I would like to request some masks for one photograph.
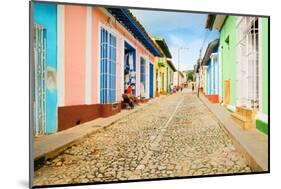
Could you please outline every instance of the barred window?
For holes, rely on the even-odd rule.
[[[100,102],[103,104],[112,103],[116,102],[116,37],[111,33],[104,28],[101,28],[100,53]]]

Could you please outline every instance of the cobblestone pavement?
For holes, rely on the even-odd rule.
[[[35,172],[34,185],[86,183],[154,178],[219,174],[230,173],[251,172],[250,167],[246,163],[242,156],[236,151],[231,141],[218,124],[211,113],[194,94],[183,92],[160,98],[144,108],[122,119],[110,126],[88,137],[82,142],[67,149],[63,154],[52,160],[46,162],[44,166],[39,169]]]

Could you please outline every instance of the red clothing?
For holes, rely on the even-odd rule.
[[[132,86],[129,86],[127,89],[127,93],[132,95],[132,89],[133,91]]]

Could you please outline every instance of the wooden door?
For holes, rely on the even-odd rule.
[[[223,89],[225,90],[224,93],[224,104],[226,105],[230,104],[230,80],[225,80],[224,83],[225,88]]]

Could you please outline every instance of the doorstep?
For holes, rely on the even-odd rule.
[[[254,172],[259,172],[263,171],[267,172],[269,171],[268,162],[269,149],[268,140],[268,136],[256,129],[248,130],[244,130],[238,126],[236,122],[231,118],[231,114],[225,109],[225,107],[219,104],[214,104],[210,103],[206,97],[201,94],[200,97],[201,101],[207,106],[216,117],[220,123],[222,127],[232,139],[233,143],[238,151],[243,154],[243,155]]]

